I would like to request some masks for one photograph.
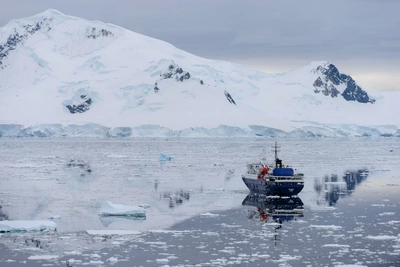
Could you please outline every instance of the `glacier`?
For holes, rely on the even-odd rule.
[[[108,127],[92,123],[81,125],[70,125],[64,126],[60,124],[46,124],[27,127],[16,124],[0,124],[0,137],[33,137],[37,138],[48,137],[86,137],[109,138],[125,138],[148,137],[227,137],[265,137],[269,138],[316,137],[395,137],[400,137],[400,129],[393,125],[362,126],[354,124],[342,124],[338,125],[313,122],[297,122],[299,127],[291,131],[285,131],[260,125],[250,125],[244,128],[222,125],[214,128],[192,127],[180,130],[174,130],[158,125],[143,125],[135,127]]]
[[[6,220],[4,221],[0,221],[0,233],[7,233],[24,232],[37,231],[39,232],[44,231],[48,232],[49,231],[56,231],[57,229],[57,225],[55,222],[48,220]]]

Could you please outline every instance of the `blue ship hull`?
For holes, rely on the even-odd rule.
[[[292,183],[284,182],[278,182],[274,181],[257,179],[242,177],[242,180],[252,193],[267,195],[290,196],[296,195],[300,193],[304,186],[304,182],[296,182]]]

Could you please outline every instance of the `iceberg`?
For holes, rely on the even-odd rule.
[[[146,212],[144,208],[137,206],[128,206],[120,204],[115,204],[110,201],[106,201],[101,207],[98,215],[103,217],[108,216],[112,216],[133,217],[146,217]]]
[[[0,221],[0,233],[22,232],[39,231],[56,231],[57,229],[57,225],[55,222],[48,220],[15,220],[11,221]]]
[[[163,162],[170,161],[174,158],[173,157],[165,155],[164,153],[160,153],[159,160],[159,161]]]

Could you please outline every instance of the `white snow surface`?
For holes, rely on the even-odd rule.
[[[49,10],[28,18],[13,20],[0,29],[0,44],[5,44],[17,31],[22,40],[0,60],[0,136],[115,136],[119,137],[136,136],[211,136],[298,135],[325,136],[400,135],[400,119],[399,112],[400,92],[368,94],[377,102],[365,104],[346,100],[342,96],[333,97],[314,92],[313,82],[321,75],[316,68],[330,64],[324,61],[314,62],[300,69],[278,74],[270,74],[254,71],[233,63],[202,58],[183,51],[165,42],[144,36],[114,25],[67,16],[55,10]],[[82,113],[70,113],[66,105],[78,105],[89,98],[91,102],[90,109]],[[234,100],[235,104],[228,101],[228,94]]]

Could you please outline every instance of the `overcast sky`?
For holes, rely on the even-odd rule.
[[[51,8],[56,9],[67,15],[75,16],[90,20],[97,20],[118,25],[130,30],[168,42],[181,49],[205,58],[224,60],[241,64],[253,69],[269,72],[280,72],[299,68],[313,61],[325,60],[336,65],[341,72],[351,75],[366,90],[400,90],[400,0],[236,0],[86,0],[11,0],[0,9],[0,27],[4,26],[9,20],[31,16]]]

